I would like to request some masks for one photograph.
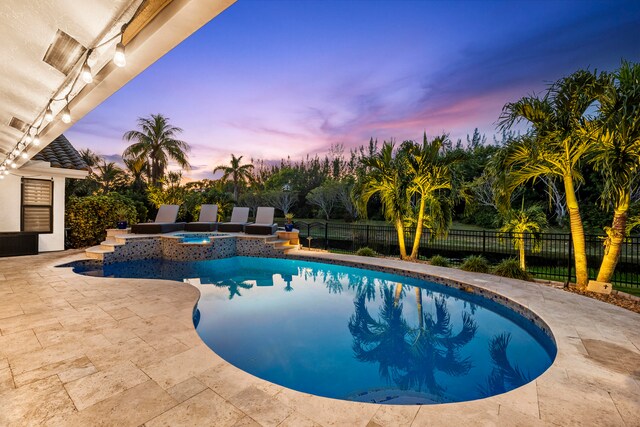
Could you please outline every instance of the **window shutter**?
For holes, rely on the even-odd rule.
[[[22,231],[51,233],[52,228],[53,182],[48,180],[22,179]]]

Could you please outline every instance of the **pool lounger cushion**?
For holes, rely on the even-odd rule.
[[[218,226],[217,219],[218,206],[214,204],[202,204],[201,207],[198,222],[192,222],[185,224],[185,231],[190,231],[205,232],[216,231]]]
[[[232,213],[231,218],[229,222],[221,223],[218,224],[218,231],[223,232],[240,232],[244,231],[244,227],[247,223],[248,225],[249,207],[234,207]]]
[[[184,229],[185,231],[200,232],[212,232],[218,229],[218,222],[191,222],[186,224]]]
[[[132,225],[131,229],[131,233],[136,234],[160,234],[184,230],[185,226],[185,222],[178,223],[172,222],[174,223],[144,223]]]
[[[255,223],[247,224],[244,228],[245,233],[249,234],[260,235],[272,235],[276,233],[278,228],[277,224],[274,221],[274,217],[275,209],[272,207],[258,207]]]
[[[243,232],[244,230],[244,226],[248,223],[236,223],[229,222],[225,223],[219,223],[217,229],[217,231],[222,232]]]
[[[161,205],[159,209],[154,222],[137,224],[131,226],[131,232],[134,234],[158,234],[184,230],[185,222],[177,223],[175,222],[179,211],[179,205]]]

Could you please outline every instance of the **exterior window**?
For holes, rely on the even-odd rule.
[[[30,179],[22,178],[22,202],[21,225],[21,231],[30,232],[53,233],[53,182],[49,180]]]

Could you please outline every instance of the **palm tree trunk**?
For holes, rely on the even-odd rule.
[[[419,316],[419,328],[422,329],[424,325],[423,318],[423,306],[421,288],[420,288],[416,286],[415,289],[416,299],[418,318]]]
[[[417,260],[421,238],[423,230],[423,226],[425,205],[425,197],[421,196],[419,207],[418,215],[418,219],[416,229],[416,234],[414,240],[411,254],[410,258],[413,260]]]
[[[579,207],[571,175],[563,176],[566,196],[566,201],[569,213],[570,221],[570,229],[573,241],[576,276],[576,283],[579,289],[584,290],[588,284],[588,270],[584,230],[579,210]]]
[[[408,258],[406,252],[404,227],[403,223],[401,219],[397,219],[396,222],[396,229],[398,237],[398,241],[401,259],[405,260]]]
[[[523,271],[526,271],[525,256],[525,241],[524,234],[523,232],[519,240],[519,250],[520,266]]]
[[[618,205],[614,211],[614,215],[612,224],[607,241],[605,243],[605,252],[596,281],[610,283],[619,259],[622,244],[626,235],[626,224],[628,213],[630,198],[629,194],[626,194]]]
[[[397,283],[395,289],[394,302],[394,306],[398,306],[402,292],[403,288],[403,284],[399,283]]]

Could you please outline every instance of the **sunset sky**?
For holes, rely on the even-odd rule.
[[[90,148],[113,161],[128,145],[121,139],[125,131],[135,128],[136,118],[159,112],[169,117],[174,125],[184,128],[182,138],[191,145],[190,160],[193,168],[184,175],[191,179],[211,178],[213,166],[227,162],[231,154],[273,160],[288,156],[297,161],[308,153],[324,153],[331,144],[342,143],[347,149],[364,144],[372,137],[381,140],[419,139],[425,130],[430,135],[448,132],[453,140],[464,138],[477,127],[491,140],[502,105],[543,89],[551,82],[580,68],[614,70],[622,59],[640,61],[640,1],[542,1],[278,0],[240,0],[157,62],[73,126],[66,135],[77,148]]]

